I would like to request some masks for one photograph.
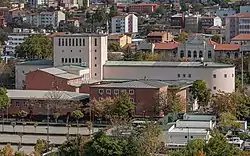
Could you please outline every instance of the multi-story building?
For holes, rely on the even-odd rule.
[[[83,66],[89,68],[90,72],[89,77],[94,80],[102,80],[103,76],[103,66],[107,60],[107,35],[105,34],[67,34],[63,35],[59,35],[53,38],[54,66],[59,66],[72,64],[73,65],[78,65]]]
[[[240,34],[249,34],[250,32],[250,13],[238,13],[240,14],[231,15],[233,16],[228,16],[226,19],[226,42],[229,43],[230,43],[231,39]]]
[[[240,13],[250,13],[250,6],[248,5],[243,5],[245,6],[240,6]]]
[[[199,15],[189,15],[185,16],[185,29],[187,32],[198,33],[199,29],[199,20],[201,16],[202,15],[197,14]]]
[[[236,14],[236,10],[232,8],[219,8],[216,12],[216,16],[219,16],[222,20],[222,25],[225,25],[225,20],[227,16],[230,16]]]
[[[80,25],[80,23],[78,19],[73,19],[71,20],[61,20],[59,23],[59,28],[63,31],[68,28],[77,27],[81,26]]]
[[[172,29],[176,28],[180,28],[180,29],[185,27],[185,19],[184,14],[178,13],[180,14],[178,14],[171,16],[171,28],[174,28]]]
[[[65,14],[61,11],[57,11],[53,12],[45,12],[29,14],[27,16],[27,22],[32,25],[37,26],[48,26],[50,25],[54,27],[58,27],[60,22],[60,21],[65,20]]]
[[[108,37],[108,44],[114,43],[118,44],[121,48],[127,45],[128,43],[129,45],[132,41],[131,37],[127,35],[123,34],[109,34]]]
[[[158,4],[148,3],[140,3],[136,4],[132,4],[128,5],[128,8],[129,12],[135,12],[141,14],[145,13],[148,14],[155,12],[155,11],[159,6]]]
[[[46,6],[44,5],[50,6],[54,4],[55,6],[55,2],[57,5],[57,1],[55,0],[28,0],[28,3],[29,7],[34,8],[38,8],[40,6]]]
[[[128,14],[130,15],[118,16],[112,17],[112,22],[111,26],[112,30],[112,33],[137,33],[138,31],[138,20],[137,16],[136,16],[133,14]]]
[[[152,43],[159,43],[163,42],[172,41],[173,39],[173,37],[171,33],[169,32],[153,31],[154,32],[150,32],[147,36],[147,42]]]
[[[200,18],[199,24],[200,32],[205,32],[205,30],[212,26],[222,26],[222,21],[220,17],[216,16],[217,17],[211,16],[204,16]]]

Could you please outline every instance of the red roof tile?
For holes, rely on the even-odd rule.
[[[212,45],[216,45],[219,44],[215,42],[211,40],[210,41],[209,39],[208,44]]]
[[[243,41],[250,40],[250,34],[240,34],[231,39],[233,41]]]
[[[236,14],[229,16],[227,17],[231,17],[244,18],[250,18],[250,13],[240,13]]]
[[[153,49],[158,50],[171,50],[176,48],[181,44],[178,42],[168,42],[166,43],[155,43],[155,48]]]
[[[109,39],[113,40],[111,39],[116,40],[117,40],[121,38],[122,37],[124,36],[121,34],[109,34],[108,36],[108,40]]]
[[[240,49],[240,45],[238,44],[217,44],[215,47],[215,51],[235,51]]]
[[[225,28],[218,26],[212,26],[207,29],[212,30],[218,30],[225,29]]]
[[[47,37],[52,38],[56,37],[58,35],[62,35],[66,33],[64,32],[55,32],[55,33],[48,35],[47,36]]]

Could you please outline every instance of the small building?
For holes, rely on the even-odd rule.
[[[241,55],[241,50],[240,52],[241,46],[238,44],[216,44],[215,47],[215,58],[216,60],[229,58],[234,59],[236,59],[240,57]]]
[[[58,112],[61,116],[67,115],[72,113],[71,112],[80,107],[88,103],[89,101],[89,94],[78,93],[74,92],[61,91],[45,90],[7,90],[7,94],[11,101],[11,105],[8,110],[9,115],[11,116],[15,116],[22,110],[23,110],[29,113],[29,115],[35,116],[38,115],[47,115],[47,108],[49,104],[50,106],[50,110],[51,116],[54,112]]]
[[[143,13],[148,14],[155,12],[155,11],[159,6],[158,4],[152,3],[140,3],[136,4],[129,4],[128,7],[128,11],[131,12],[135,12],[139,14],[145,14]]]
[[[125,34],[109,34],[108,37],[108,44],[114,43],[118,44],[121,48],[127,45],[128,44],[130,44],[132,40],[131,37]]]
[[[69,20],[61,20],[59,23],[59,28],[62,30],[66,30],[64,29],[75,27],[79,27],[80,25],[80,23],[78,19],[73,19]]]
[[[240,34],[236,36],[231,39],[231,43],[242,45],[243,44],[250,43],[250,34]]]
[[[172,16],[171,17],[171,26],[174,30],[174,28],[180,28],[178,29],[186,27],[185,26],[185,19],[184,14],[178,13],[180,14],[176,14]]]
[[[170,41],[173,41],[173,37],[171,33],[170,32],[154,31],[152,32],[150,32],[147,36],[147,42],[152,43],[158,43]]]
[[[163,43],[155,43],[154,49],[154,53],[155,53],[159,54],[161,59],[163,60],[167,60],[170,61],[176,59],[177,51],[178,53],[178,47],[180,43],[176,42],[167,42]]]
[[[200,32],[205,32],[206,30],[212,26],[222,26],[222,21],[220,17],[216,16],[217,17],[213,16],[202,16],[200,19],[199,24]]]
[[[134,113],[137,116],[157,116],[161,115],[156,113],[154,108],[156,103],[155,95],[156,96],[159,92],[164,91],[170,91],[172,86],[178,87],[180,88],[178,92],[176,94],[180,95],[181,100],[182,104],[182,111],[185,112],[186,110],[187,101],[188,93],[187,89],[192,85],[192,81],[167,81],[147,80],[130,80],[132,81],[127,81],[97,85],[94,85],[90,86],[90,99],[94,99],[101,100],[106,98],[109,97],[113,98],[123,93],[127,93],[129,95],[131,103],[135,103],[136,105]]]

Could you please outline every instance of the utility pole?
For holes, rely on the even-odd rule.
[[[244,43],[245,42],[241,42],[241,48],[240,46],[241,50],[241,80],[242,90],[244,86],[244,68],[243,70],[244,66],[244,55],[243,51],[242,46]]]

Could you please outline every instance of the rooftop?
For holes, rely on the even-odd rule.
[[[198,133],[207,133],[207,129],[203,128],[176,128],[176,127],[172,129],[171,128],[170,132],[185,133],[191,133],[189,134]]]
[[[174,49],[178,47],[180,43],[176,42],[168,42],[164,43],[155,43],[155,45],[154,49],[157,50],[169,50]]]
[[[240,45],[238,44],[216,44],[215,49],[217,51],[236,51],[240,49]]]
[[[123,34],[109,34],[108,37],[108,39],[115,40],[117,40],[121,38],[122,36],[123,38]]]
[[[51,60],[35,60],[33,61],[28,61],[20,62],[17,64],[22,65],[48,65],[49,67],[49,65],[53,66],[53,61]]]
[[[54,37],[90,37],[95,36],[96,37],[107,36],[107,34],[99,33],[76,33],[72,34],[70,33],[66,33],[64,34],[59,34],[56,36]]]
[[[88,98],[89,98],[89,94],[77,93],[77,92],[59,91],[54,91],[36,90],[7,90],[8,93],[6,94],[11,98],[9,99],[14,99],[18,100],[23,99],[34,99],[45,100],[49,99],[60,100],[82,100]]]
[[[178,67],[189,68],[223,68],[234,67],[234,65],[228,64],[219,63],[211,62],[204,62],[205,66],[199,62],[176,62],[158,61],[107,61],[104,66],[118,66],[135,67],[169,67],[174,68]]]
[[[64,32],[56,32],[54,33],[49,35],[46,37],[52,38],[58,35],[64,35],[66,33]]]
[[[250,13],[240,13],[236,14],[235,14],[227,17],[231,17],[242,18],[250,18]]]
[[[152,32],[151,32],[146,36],[161,36],[165,34],[166,34],[166,32],[154,31]]]
[[[250,41],[250,34],[240,34],[231,39],[233,41]]]

